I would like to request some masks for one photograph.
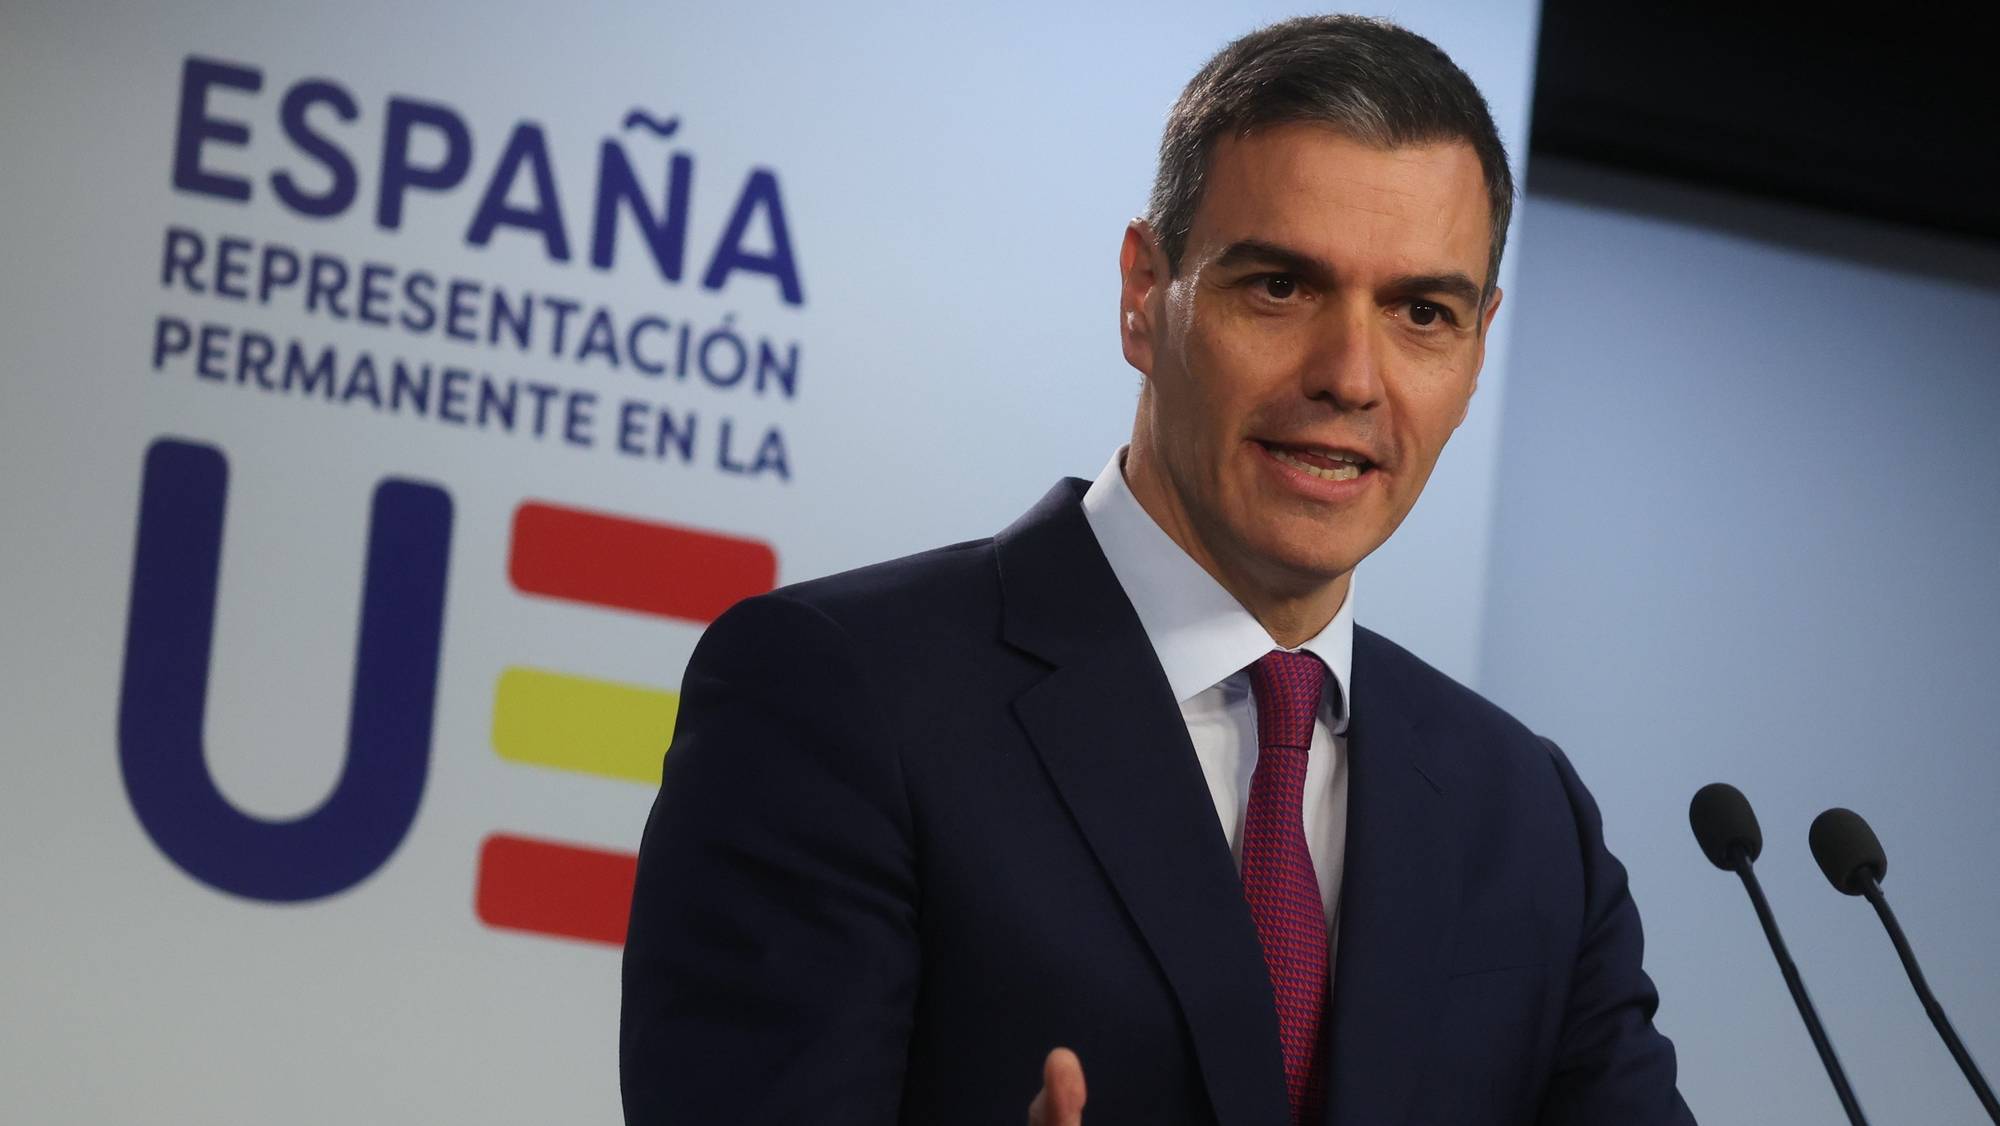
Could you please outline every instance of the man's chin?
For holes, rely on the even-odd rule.
[[[1310,597],[1343,582],[1360,561],[1362,553],[1328,548],[1327,544],[1286,542],[1265,545],[1253,553],[1265,582],[1276,591],[1292,597]]]

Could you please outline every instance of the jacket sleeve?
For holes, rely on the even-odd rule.
[[[1571,980],[1553,1072],[1542,1104],[1542,1126],[1641,1126],[1693,1124],[1693,1116],[1676,1088],[1676,1060],[1673,1045],[1651,1022],[1658,1005],[1657,991],[1642,967],[1643,939],[1639,915],[1629,894],[1625,870],[1605,846],[1600,812],[1561,749],[1544,739],[1573,811],[1583,864],[1585,908],[1581,941]]]
[[[685,1126],[696,1123],[888,1123],[897,1120],[918,978],[917,902],[910,815],[897,746],[885,730],[885,713],[847,634],[822,611],[779,593],[742,602],[711,625],[687,667],[675,734],[665,758],[662,785],[643,835],[623,967],[619,1070],[625,1118],[629,1126]]]

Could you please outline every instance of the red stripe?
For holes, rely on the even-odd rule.
[[[625,940],[637,864],[636,855],[494,833],[481,847],[476,892],[476,914],[489,926],[619,945]]]
[[[519,504],[513,519],[509,572],[512,583],[523,592],[707,624],[742,599],[774,589],[777,564],[774,550],[764,542],[536,502]]]

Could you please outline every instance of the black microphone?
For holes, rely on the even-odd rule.
[[[1925,981],[1912,950],[1881,889],[1880,880],[1886,876],[1886,856],[1877,836],[1859,814],[1837,807],[1823,811],[1814,821],[1808,834],[1811,851],[1830,883],[1841,893],[1866,897],[1883,923],[1923,1007],[1991,1119],[2000,1124],[2000,1105]]]
[[[1865,1126],[1866,1120],[1807,992],[1801,977],[1779,933],[1775,918],[1754,874],[1752,863],[1761,853],[1762,839],[1756,816],[1745,796],[1732,785],[1718,782],[1702,787],[1694,796],[1689,809],[1690,826],[1705,855],[1716,867],[1738,874],[1746,888],[1785,981],[1847,1117],[1854,1126]]]

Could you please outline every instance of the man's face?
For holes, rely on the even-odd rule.
[[[1498,294],[1479,304],[1489,250],[1490,217],[1481,167],[1472,147],[1458,142],[1380,150],[1320,126],[1295,123],[1219,141],[1211,151],[1204,188],[1176,278],[1142,223],[1128,230],[1123,255],[1122,335],[1127,359],[1146,376],[1127,470],[1136,494],[1185,548],[1233,589],[1246,582],[1272,594],[1304,594],[1341,577],[1384,542],[1408,513],[1470,403]]]

